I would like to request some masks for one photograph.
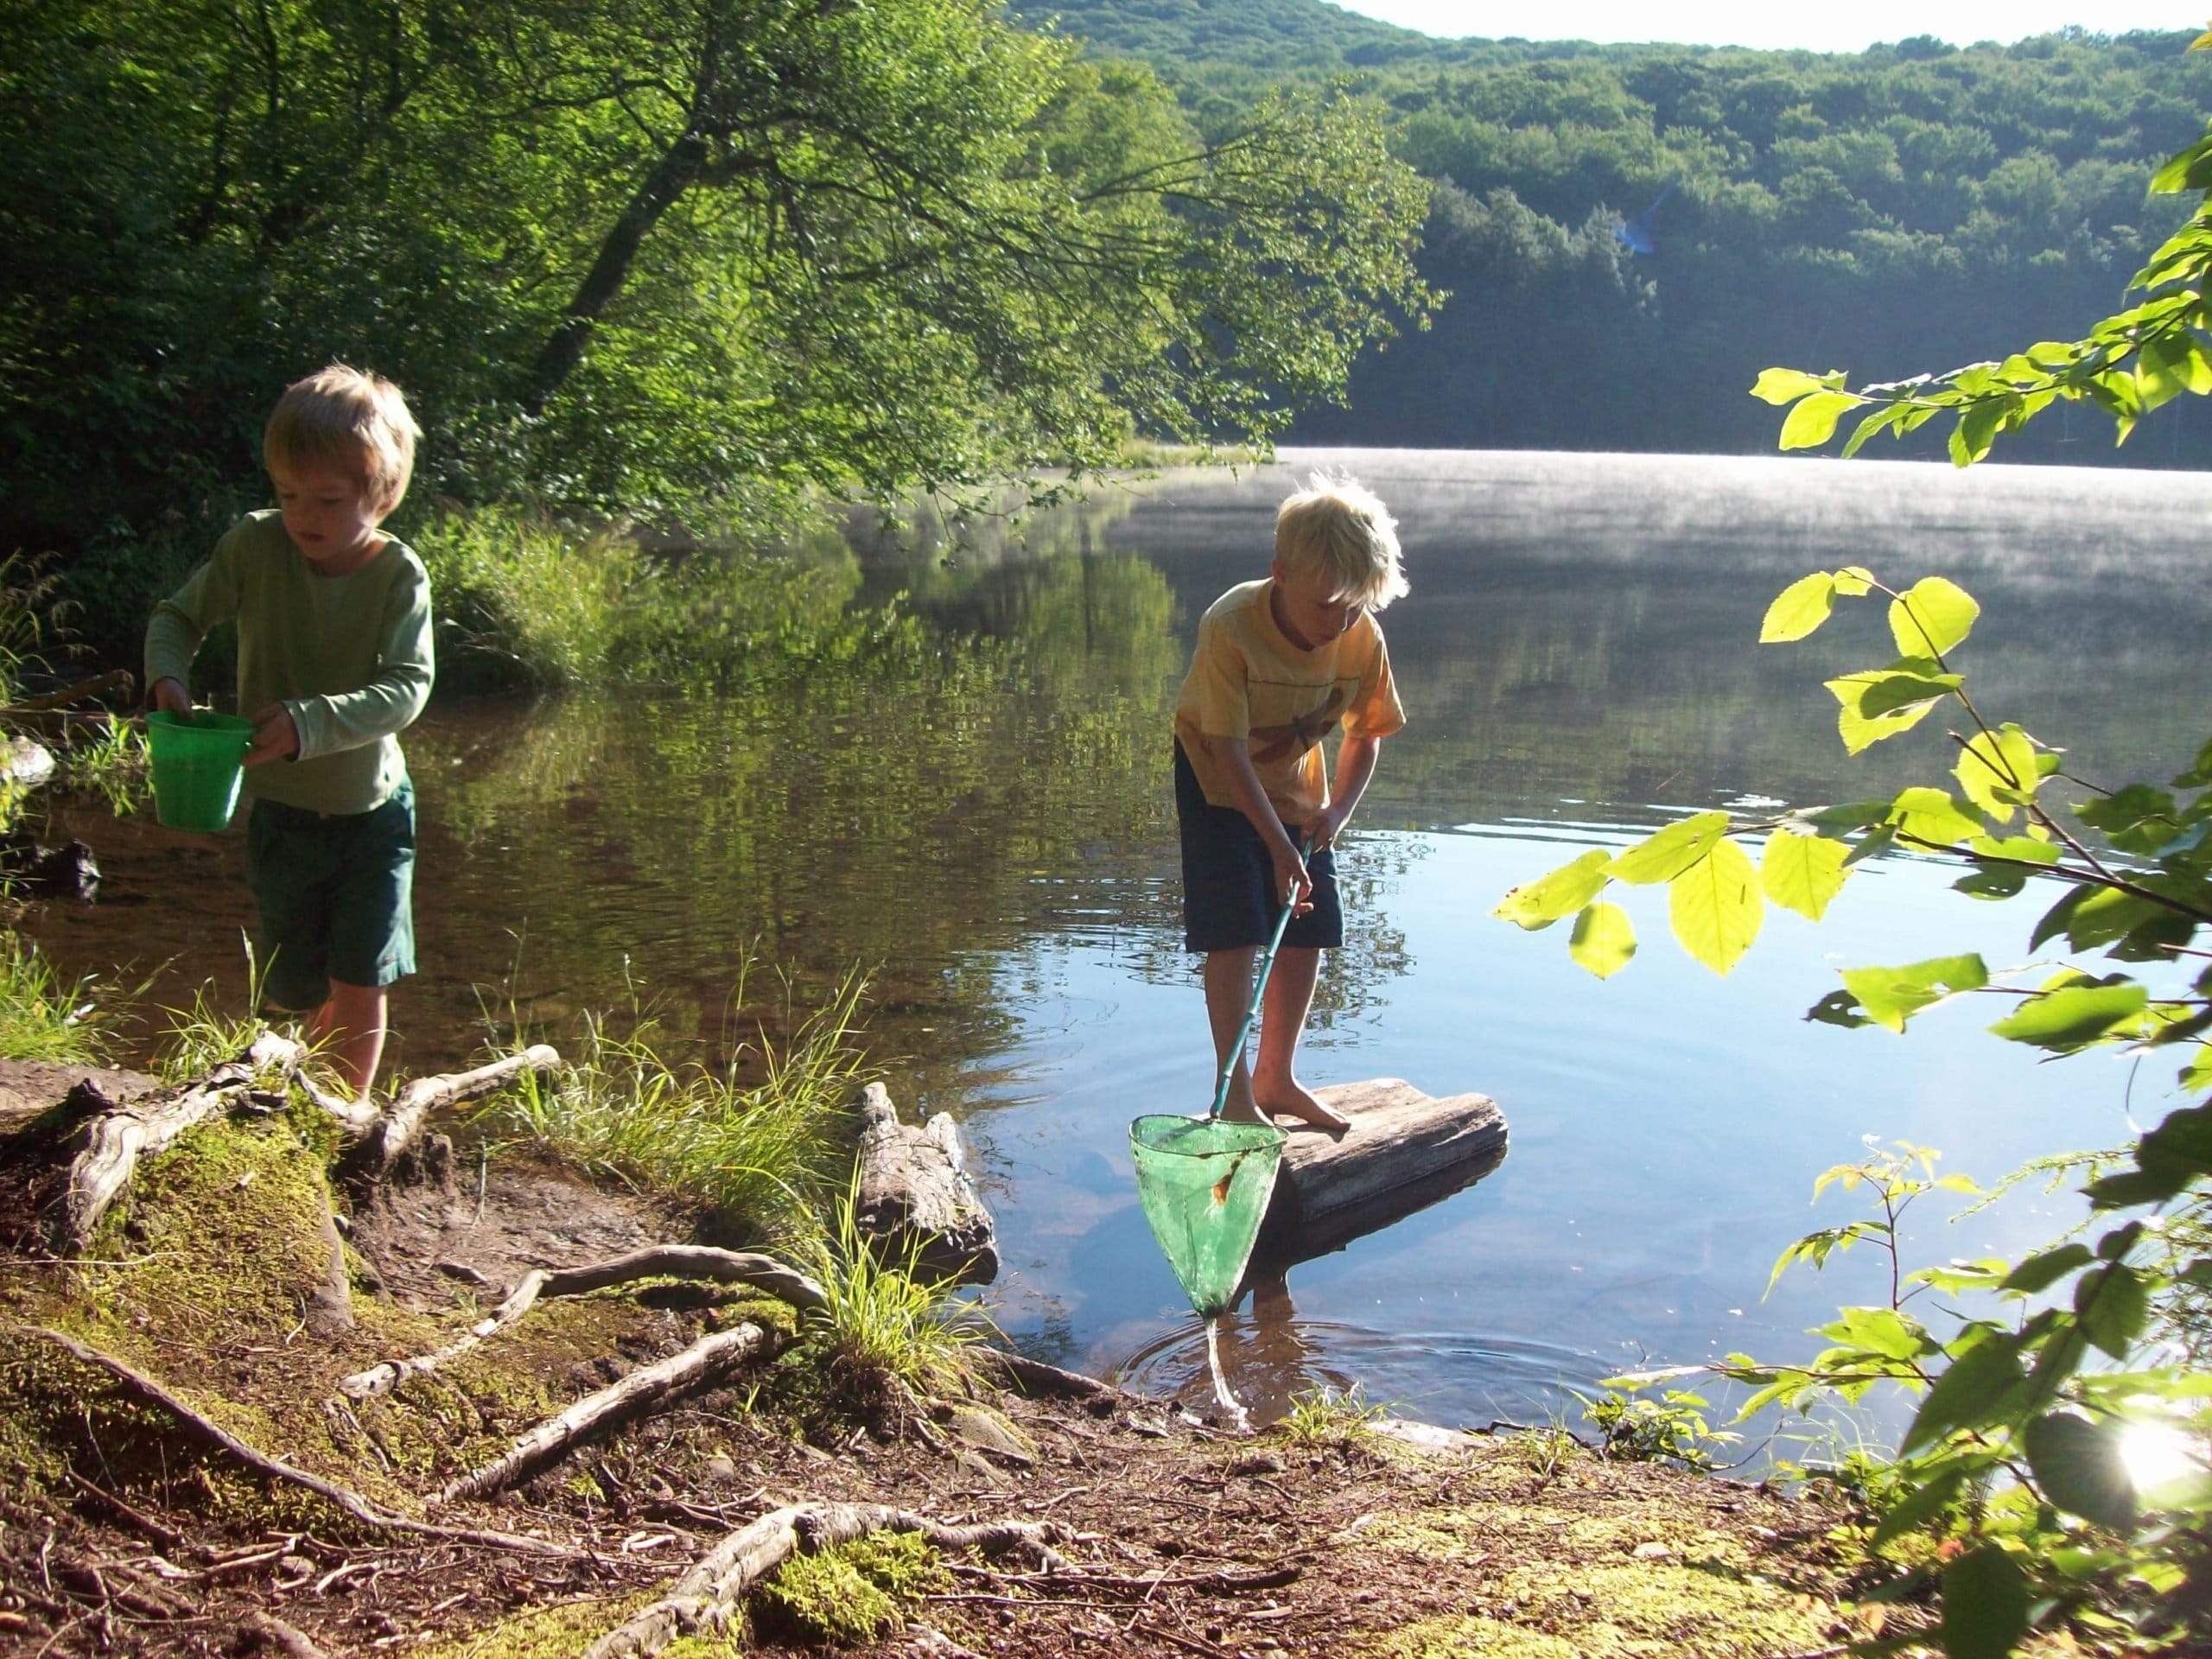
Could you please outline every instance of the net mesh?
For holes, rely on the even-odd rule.
[[[1197,1312],[1210,1319],[1232,1306],[1273,1192],[1287,1135],[1272,1125],[1153,1114],[1137,1118],[1131,1125],[1130,1138],[1141,1203],[1153,1234]]]

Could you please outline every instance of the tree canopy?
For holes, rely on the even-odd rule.
[[[116,516],[135,524],[252,477],[257,427],[276,388],[332,357],[372,365],[405,385],[431,435],[423,465],[434,491],[648,510],[810,487],[877,494],[1110,460],[1132,429],[1179,441],[1267,438],[1302,404],[1338,392],[1355,353],[1427,303],[1411,261],[1427,192],[1386,147],[1372,107],[1322,87],[1260,97],[1203,133],[1149,69],[1080,61],[1070,43],[1010,27],[987,0],[487,0],[480,5],[28,0],[0,21],[0,257],[17,277],[0,319],[0,464],[19,524],[69,540]]]
[[[2190,31],[2099,36],[2076,31],[1960,49],[1923,36],[1848,54],[1561,41],[1432,40],[1307,0],[1073,0],[1022,8],[1103,52],[1141,56],[1175,87],[1201,127],[1229,118],[1266,84],[1318,85],[1337,76],[1385,107],[1390,147],[1435,187],[1422,272],[1452,296],[1421,352],[1370,355],[1355,377],[1350,409],[1317,409],[1296,428],[1304,438],[1427,444],[1758,451],[1770,435],[1741,391],[1774,361],[1845,369],[1855,384],[1989,357],[2103,312],[2180,213],[2147,189],[2158,163],[2201,135],[2212,99],[2212,64],[2184,54]],[[2060,420],[2024,435],[2015,454],[2087,462],[2113,453],[2094,424]],[[2196,410],[2120,458],[2178,465],[2202,453],[2202,412]],[[1650,245],[1631,249],[1630,219]]]

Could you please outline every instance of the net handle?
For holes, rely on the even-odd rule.
[[[1219,1075],[1217,1089],[1208,1116],[1210,1120],[1217,1120],[1224,1110],[1236,1067],[1243,1057],[1245,1046],[1258,1016],[1268,981],[1294,909],[1294,896],[1285,900],[1272,937],[1260,959],[1251,999]],[[1300,855],[1302,862],[1312,855],[1313,845],[1310,836],[1300,840]]]

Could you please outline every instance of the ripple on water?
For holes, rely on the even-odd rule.
[[[1328,1390],[1344,1395],[1357,1387],[1360,1400],[1395,1414],[1462,1427],[1484,1427],[1493,1421],[1540,1425],[1554,1415],[1563,1389],[1591,1390],[1597,1378],[1613,1369],[1594,1356],[1553,1343],[1459,1332],[1382,1331],[1338,1321],[1270,1317],[1264,1294],[1217,1321],[1217,1347],[1222,1382],[1259,1427],[1286,1419],[1298,1397]],[[1193,1316],[1179,1321],[1111,1368],[1112,1379],[1130,1389],[1203,1413],[1215,1406],[1217,1388],[1209,1363],[1207,1323]]]

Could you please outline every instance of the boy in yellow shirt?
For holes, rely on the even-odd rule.
[[[1174,765],[1185,888],[1186,948],[1205,954],[1202,978],[1218,1065],[1226,1062],[1250,999],[1253,967],[1287,902],[1295,906],[1264,996],[1257,1062],[1238,1061],[1223,1116],[1241,1122],[1282,1114],[1334,1131],[1347,1126],[1296,1079],[1294,1060],[1317,982],[1320,950],[1342,945],[1343,926],[1331,849],[1371,777],[1382,741],[1405,724],[1376,613],[1408,591],[1394,521],[1378,498],[1351,480],[1333,483],[1318,475],[1279,508],[1271,576],[1231,588],[1206,611],[1176,711]],[[1332,782],[1323,760],[1322,741],[1342,726]]]
[[[335,365],[291,385],[280,400],[264,431],[264,456],[280,506],[247,515],[225,534],[208,561],[155,611],[145,637],[146,684],[158,709],[188,714],[190,665],[204,635],[221,620],[237,620],[238,707],[257,726],[247,756],[248,877],[256,896],[266,997],[282,1007],[315,1010],[310,1027],[356,1096],[365,1099],[379,1065],[387,1026],[389,984],[415,969],[410,889],[415,855],[414,793],[396,736],[420,715],[434,680],[430,585],[421,557],[379,528],[407,490],[419,430],[398,388],[380,378]]]

